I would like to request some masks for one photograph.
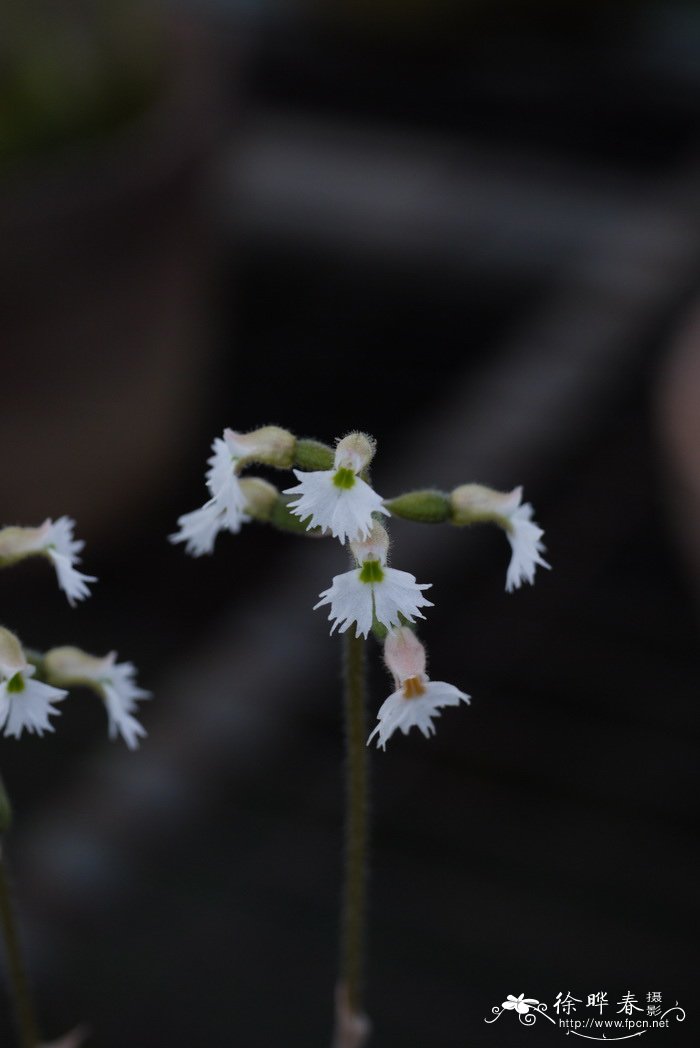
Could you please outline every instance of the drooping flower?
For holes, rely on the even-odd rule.
[[[405,735],[415,725],[426,738],[435,733],[433,718],[440,715],[439,710],[446,706],[457,706],[461,702],[470,703],[470,697],[452,685],[441,681],[430,681],[425,671],[426,661],[425,649],[411,629],[405,626],[390,630],[385,642],[384,656],[387,666],[394,676],[396,690],[387,698],[378,711],[378,723],[367,740],[368,744],[377,735],[377,746],[385,749],[387,741],[398,728]]]
[[[352,624],[356,623],[356,636],[367,636],[375,619],[388,628],[398,625],[402,619],[413,622],[416,616],[423,618],[420,608],[434,606],[421,593],[432,584],[418,584],[414,576],[406,572],[387,567],[388,537],[383,527],[375,521],[368,539],[350,544],[358,566],[349,572],[334,577],[331,587],[320,594],[321,598],[314,609],[330,604],[329,620],[333,620],[332,633],[338,628],[340,633],[345,632]]]
[[[246,496],[239,479],[241,469],[253,461],[288,469],[293,460],[295,441],[293,434],[276,426],[267,426],[246,434],[240,434],[228,428],[224,430],[223,437],[214,439],[205,479],[211,497],[203,506],[178,518],[179,531],[169,537],[172,543],[185,542],[186,552],[196,557],[212,552],[217,535],[223,530],[236,534],[250,518],[246,511]]]
[[[10,631],[0,627],[0,728],[4,728],[4,735],[19,738],[24,730],[41,736],[44,732],[54,730],[49,718],[60,713],[53,705],[66,697],[66,691],[32,679],[36,668],[28,663],[18,640]]]
[[[245,514],[245,500],[236,471],[238,460],[235,435],[226,440],[229,431],[224,431],[224,439],[218,437],[214,439],[206,473],[206,484],[211,497],[203,506],[198,509],[182,515],[178,518],[179,531],[170,536],[170,541],[174,543],[184,542],[187,553],[196,557],[212,552],[217,536],[223,529],[236,534],[248,519]]]
[[[546,549],[541,541],[544,531],[532,520],[533,508],[531,504],[525,503],[517,507],[510,517],[510,525],[506,532],[512,551],[511,558],[507,572],[506,589],[510,593],[525,581],[533,584],[537,564],[549,570],[550,565],[541,555]]]
[[[38,527],[8,527],[0,530],[0,565],[14,563],[29,556],[42,555],[50,559],[55,569],[59,586],[64,591],[71,606],[77,601],[85,599],[90,593],[88,583],[97,581],[95,577],[80,572],[75,566],[80,560],[79,554],[85,543],[74,538],[73,531],[76,523],[66,515],[54,521],[50,518]]]
[[[294,474],[299,482],[296,486],[286,489],[283,493],[299,496],[289,503],[289,510],[303,521],[308,520],[307,530],[317,527],[329,531],[342,542],[364,539],[370,535],[373,522],[372,514],[378,512],[389,516],[389,512],[383,505],[383,500],[359,475],[371,460],[375,448],[363,433],[352,433],[339,441],[336,449],[333,469],[305,472],[294,469]]]
[[[150,693],[138,687],[134,680],[136,669],[131,662],[117,663],[115,651],[103,657],[94,656],[73,647],[60,647],[49,650],[44,657],[44,665],[47,678],[56,684],[68,687],[83,686],[90,688],[103,700],[108,717],[109,737],[113,740],[119,733],[130,749],[137,749],[139,738],[146,735],[146,731],[136,717],[137,703],[150,697]]]
[[[451,495],[454,524],[468,524],[486,521],[496,523],[505,531],[512,551],[506,579],[506,591],[511,592],[524,582],[533,583],[537,565],[549,569],[550,565],[542,557],[545,547],[541,540],[544,532],[533,520],[533,506],[529,503],[522,504],[522,486],[506,494],[475,484],[469,484],[456,488]]]
[[[537,1006],[540,1002],[535,999],[525,998],[523,993],[517,997],[508,994],[506,1001],[502,1002],[502,1008],[506,1010],[514,1010],[519,1014],[525,1014],[529,1012],[531,1006]]]

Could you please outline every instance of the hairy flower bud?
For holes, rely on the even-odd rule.
[[[223,437],[231,456],[236,462],[238,468],[255,462],[285,469],[292,467],[295,455],[296,438],[291,432],[276,426],[266,426],[245,434],[240,434],[228,428],[224,430]]]
[[[21,645],[17,637],[4,627],[0,627],[0,676],[10,680],[17,673],[27,669],[28,664]]]
[[[352,432],[344,437],[338,442],[335,453],[335,470],[343,468],[350,469],[353,473],[357,474],[367,467],[374,456],[376,448],[376,442],[367,435],[361,432]]]
[[[350,547],[357,561],[361,565],[368,561],[378,561],[382,564],[386,564],[389,545],[389,537],[385,528],[377,521],[373,521],[370,533],[366,539],[351,542]]]
[[[405,626],[400,626],[389,631],[384,645],[384,661],[397,682],[397,688],[407,678],[424,676],[426,669],[426,652],[424,647],[413,630]]]
[[[500,492],[478,484],[464,484],[453,490],[450,496],[453,523],[457,525],[467,525],[480,522],[494,522],[508,530],[510,516],[521,502],[522,487],[507,493]]]
[[[279,498],[279,492],[273,484],[261,478],[255,477],[243,477],[240,481],[240,487],[245,499],[245,512],[253,519],[264,522],[269,521],[276,503]]]

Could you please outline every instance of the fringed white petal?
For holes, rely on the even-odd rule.
[[[283,493],[297,496],[296,500],[289,503],[289,509],[302,521],[308,520],[307,530],[316,527],[329,531],[343,543],[368,537],[372,529],[373,521],[372,513],[379,512],[388,515],[388,511],[382,505],[383,500],[365,481],[356,476],[351,488],[338,487],[334,482],[335,470],[306,472],[294,470],[294,474],[299,482],[296,486],[286,489]]]
[[[384,579],[380,582],[372,583],[374,594],[374,609],[377,620],[388,628],[399,625],[402,616],[412,623],[416,617],[425,618],[419,609],[423,607],[433,607],[432,603],[423,596],[421,591],[431,587],[431,584],[417,584],[415,577],[404,571],[383,567]]]
[[[373,617],[388,628],[399,624],[401,615],[413,622],[415,616],[423,617],[418,608],[433,605],[423,597],[421,590],[429,588],[431,584],[417,584],[415,578],[408,573],[394,569],[382,567],[384,578],[380,581],[364,582],[361,578],[361,568],[334,577],[331,587],[320,594],[321,600],[315,605],[314,610],[329,603],[331,607],[329,619],[334,621],[331,633],[337,628],[343,634],[353,622],[357,625],[356,636],[367,636],[372,627]]]
[[[537,564],[545,568],[551,568],[541,555],[546,550],[541,540],[544,533],[532,519],[533,511],[531,504],[525,503],[517,508],[510,516],[510,529],[506,532],[512,551],[511,559],[507,570],[506,587],[507,592],[511,592],[524,582],[533,583]]]
[[[84,542],[74,538],[73,531],[75,524],[71,518],[63,516],[55,521],[48,521],[43,548],[51,560],[55,568],[59,586],[66,595],[71,607],[78,601],[83,600],[90,595],[88,583],[97,581],[95,577],[80,572],[74,565],[80,561],[79,553],[84,548]]]
[[[224,528],[222,512],[216,501],[213,499],[197,510],[181,515],[178,519],[179,531],[169,536],[169,540],[174,544],[184,542],[186,551],[190,555],[196,557],[212,553],[217,535]]]
[[[146,698],[150,694],[134,687],[129,681],[125,688],[125,681],[113,678],[112,680],[104,680],[100,682],[108,717],[110,739],[115,739],[119,733],[132,751],[138,747],[140,738],[146,735],[146,730],[133,714],[137,698]],[[115,671],[121,667],[114,667]]]
[[[88,583],[97,581],[96,577],[87,575],[76,569],[71,559],[50,548],[47,552],[55,568],[59,586],[66,595],[70,605],[74,606],[75,602],[86,599],[90,594]]]
[[[343,634],[352,624],[356,622],[356,636],[367,637],[372,626],[373,614],[372,585],[360,580],[360,568],[334,577],[331,587],[320,594],[321,600],[314,606],[314,610],[324,605],[330,604],[329,620],[334,620],[331,633],[337,628]]]
[[[417,727],[426,738],[435,733],[433,718],[440,716],[439,709],[448,706],[456,706],[463,702],[470,703],[470,697],[452,685],[445,682],[433,682],[425,679],[423,685],[425,694],[407,699],[402,689],[397,690],[388,697],[378,711],[378,723],[367,740],[368,744],[374,737],[378,736],[377,746],[385,749],[387,741],[395,731],[400,729],[405,736],[412,727]]]
[[[4,735],[19,738],[24,730],[41,735],[46,731],[55,730],[49,718],[60,713],[53,704],[63,700],[68,695],[65,691],[31,679],[30,674],[34,667],[30,667],[21,675],[22,691],[9,691],[9,681],[0,682],[0,727],[4,727]]]

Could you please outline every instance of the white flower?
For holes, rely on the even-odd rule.
[[[184,542],[186,551],[195,557],[212,552],[217,535],[224,530],[234,533],[239,532],[243,523],[249,520],[245,513],[246,502],[236,470],[245,450],[241,445],[238,436],[229,430],[225,430],[223,439],[218,437],[214,439],[206,473],[206,481],[211,497],[203,506],[178,518],[179,531],[169,537],[172,543]]]
[[[417,584],[415,577],[406,572],[387,567],[388,536],[380,524],[374,521],[370,537],[366,540],[350,544],[359,566],[349,572],[334,577],[331,587],[320,594],[321,598],[314,609],[330,603],[329,621],[334,619],[331,634],[337,627],[342,634],[355,622],[357,636],[367,636],[372,627],[374,618],[388,628],[400,624],[402,617],[413,623],[415,616],[423,618],[420,608],[434,606],[421,593],[432,584]]]
[[[469,704],[471,698],[452,685],[441,681],[430,681],[425,672],[425,648],[407,626],[389,631],[385,644],[385,660],[394,677],[397,688],[384,702],[378,712],[378,722],[367,741],[368,745],[374,736],[378,735],[377,745],[384,749],[389,738],[399,728],[405,736],[413,726],[417,726],[426,738],[435,733],[433,718],[439,716],[439,709],[446,706],[456,706],[463,701]]]
[[[46,552],[54,564],[60,586],[66,594],[69,604],[73,605],[76,600],[83,600],[90,594],[87,583],[96,581],[95,577],[86,575],[77,570],[74,565],[80,561],[78,554],[84,546],[84,542],[73,538],[74,521],[64,516],[53,523],[49,520],[45,524],[48,528]]]
[[[61,712],[51,704],[62,700],[66,697],[67,692],[31,679],[34,672],[34,666],[28,666],[24,671],[19,671],[9,680],[0,681],[0,727],[4,727],[4,735],[19,738],[23,729],[41,736],[44,731],[54,731],[53,727],[48,718]]]
[[[85,574],[76,569],[75,564],[80,562],[79,554],[84,546],[84,541],[74,539],[73,532],[75,524],[71,518],[63,516],[55,521],[48,519],[38,528],[10,527],[0,530],[0,562],[12,563],[31,555],[44,555],[50,559],[56,571],[59,586],[65,593],[72,607],[76,600],[82,600],[89,596],[88,583],[95,582],[97,578]]]
[[[383,499],[358,475],[372,458],[373,448],[365,434],[353,433],[342,439],[337,445],[333,469],[307,472],[292,470],[299,483],[296,487],[285,489],[284,493],[299,496],[289,503],[289,510],[303,521],[308,519],[307,530],[317,527],[329,531],[342,542],[368,538],[373,522],[372,513],[379,512],[389,516],[389,511],[382,505]]]
[[[0,627],[0,728],[4,728],[4,735],[19,738],[23,730],[40,735],[45,731],[54,731],[48,717],[60,713],[52,704],[65,699],[67,692],[31,679],[36,668],[28,664],[17,638],[6,629]]]
[[[512,552],[506,579],[506,591],[511,592],[525,582],[533,584],[536,566],[551,568],[542,556],[545,547],[541,540],[544,532],[532,519],[533,509],[530,503],[521,504],[523,487],[518,487],[507,493],[499,492],[478,484],[467,484],[455,489],[451,495],[453,522],[462,525],[488,521],[498,524],[505,532],[510,544]]]
[[[181,530],[169,537],[172,543],[184,542],[187,553],[195,557],[212,553],[217,535],[225,528],[224,515],[216,500],[212,499],[200,508],[180,516],[177,520]],[[238,528],[227,528],[235,532],[240,530],[240,523]],[[244,519],[242,515],[240,520],[241,524]]]
[[[506,532],[512,551],[511,559],[507,570],[506,589],[510,593],[525,581],[533,584],[537,564],[549,570],[550,566],[541,555],[546,549],[541,541],[544,531],[532,520],[533,508],[529,502],[518,506],[509,517],[509,525]],[[518,500],[520,500],[522,489],[517,488]]]
[[[117,663],[115,651],[103,657],[92,656],[74,647],[54,648],[45,655],[44,664],[48,678],[55,683],[68,686],[84,686],[92,688],[102,698],[107,712],[109,725],[109,738],[114,739],[119,733],[131,750],[137,748],[139,738],[146,735],[146,731],[135,716],[138,701],[149,698],[151,693],[138,687],[134,681],[136,670],[132,662]]]
[[[506,1001],[502,1002],[502,1008],[506,1010],[514,1010],[520,1014],[525,1014],[529,1012],[531,1006],[537,1006],[540,1002],[535,999],[524,998],[524,994],[520,994],[517,998],[512,995],[507,995]]]

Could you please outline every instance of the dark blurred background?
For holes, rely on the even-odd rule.
[[[71,612],[42,563],[3,572],[3,620],[33,648],[68,642],[133,660],[155,699],[142,708],[149,737],[136,755],[106,741],[104,714],[91,695],[74,694],[50,738],[2,741],[0,763],[17,812],[9,849],[45,1030],[52,1037],[85,1019],[96,1047],[328,1045],[342,843],[340,643],[310,606],[345,562],[336,543],[310,543],[254,527],[219,539],[214,557],[191,560],[165,540],[179,514],[204,502],[203,467],[214,434],[273,422],[329,442],[354,427],[379,438],[374,480],[381,495],[475,480],[507,489],[521,482],[545,531],[552,570],[512,596],[503,592],[508,550],[502,534],[394,524],[394,564],[433,584],[435,606],[421,630],[433,675],[471,692],[472,708],[446,711],[430,743],[415,732],[372,757],[374,846],[368,1002],[377,1044],[391,1048],[552,1045],[566,1035],[543,1021],[526,1031],[512,1014],[483,1023],[509,992],[554,1001],[606,991],[612,1016],[623,994],[657,992],[687,1009],[687,1022],[646,1035],[668,1048],[697,1040],[698,593],[700,561],[700,9],[693,3],[342,2],[239,0],[154,6],[124,2],[9,4],[0,55],[0,321],[2,373],[0,518],[29,525],[66,512],[88,542],[84,566],[100,578],[90,601]],[[370,718],[391,688],[372,644]],[[0,1045],[12,1044],[7,1008],[1,1008]]]

